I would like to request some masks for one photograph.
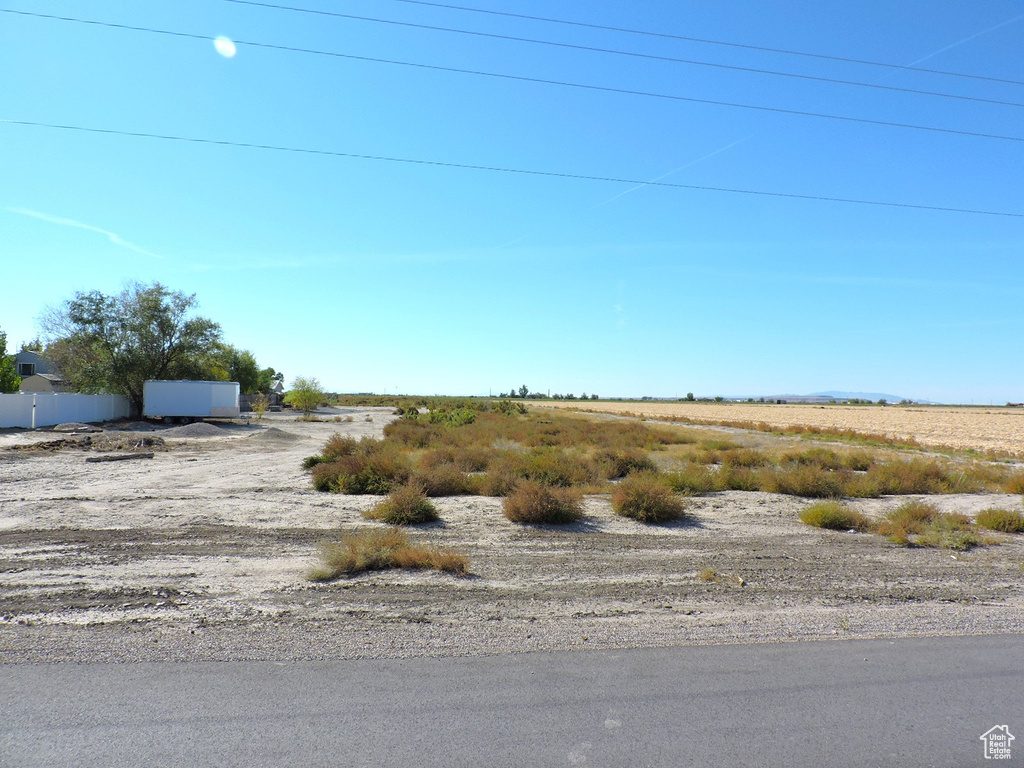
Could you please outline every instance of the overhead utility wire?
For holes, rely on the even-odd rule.
[[[236,44],[265,49],[324,56],[349,60],[409,67],[440,72],[463,74],[578,89],[675,101],[840,121],[869,125],[924,131],[968,137],[1017,142],[1024,142],[1024,137],[994,134],[840,115],[691,97],[523,76],[364,56],[237,39]],[[42,16],[46,18],[131,31],[163,35],[206,42],[211,39],[205,35],[68,17]],[[19,11],[14,13],[36,16],[40,14]]]
[[[825,54],[740,43],[644,30],[594,24],[579,21],[538,16],[417,0],[391,0],[395,2],[497,16],[549,23],[622,33],[763,52],[899,70],[1016,85],[1024,85],[1023,81],[904,65]],[[224,0],[228,2],[275,7],[271,4],[251,2],[244,0]]]
[[[601,53],[688,65],[782,77],[919,95],[1015,107],[1024,107],[1024,103],[1013,102],[939,92],[794,73],[665,56],[514,36],[370,17],[258,2],[254,0],[224,0],[232,3],[390,25],[473,36],[576,50]],[[25,12],[28,15],[42,15]]]
[[[345,152],[307,148],[212,139],[196,137],[121,130],[0,118],[0,124],[47,128],[61,130],[231,147],[404,164],[574,180],[591,181],[733,194],[906,209],[1015,218],[1024,219],[1024,213],[1020,213],[860,199],[688,184],[669,182],[504,167]]]

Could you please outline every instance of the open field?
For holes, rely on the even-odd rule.
[[[1024,536],[993,533],[993,544],[962,552],[939,548],[895,546],[875,534],[815,529],[800,522],[799,516],[814,500],[761,491],[720,490],[685,499],[686,518],[654,526],[613,514],[608,493],[587,493],[580,522],[556,526],[517,526],[502,515],[502,498],[469,495],[433,498],[441,521],[408,530],[412,542],[461,552],[469,558],[469,577],[427,570],[374,572],[323,583],[307,581],[321,541],[339,539],[340,532],[387,528],[362,516],[381,496],[316,492],[301,464],[334,434],[379,438],[391,409],[325,409],[322,421],[304,422],[289,414],[271,414],[261,422],[181,427],[91,435],[91,446],[77,445],[85,436],[13,432],[0,433],[0,661],[102,659],[340,658],[472,654],[548,649],[637,647],[745,641],[1024,632]],[[940,510],[973,517],[988,508],[1022,509],[1021,495],[989,491],[928,497]],[[809,443],[796,437],[721,428],[706,432],[754,450],[803,450]],[[877,520],[909,497],[847,499],[850,508]],[[86,459],[137,446],[153,453],[152,458],[92,464]]]
[[[839,405],[668,402],[559,401],[544,400],[530,403],[535,406],[568,409],[581,409],[597,413],[632,414],[658,419],[680,419],[702,424],[740,423],[763,424],[777,428],[803,426],[829,430],[852,430],[859,433],[883,435],[900,440],[912,440],[924,446],[1024,456],[1024,408],[991,407]]]

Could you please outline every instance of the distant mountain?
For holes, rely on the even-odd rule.
[[[812,393],[811,397],[824,397],[836,399],[853,399],[868,400],[874,402],[884,398],[888,403],[898,403],[906,399],[913,400],[913,402],[925,403],[929,401],[882,393],[834,391],[826,391],[822,392]]]

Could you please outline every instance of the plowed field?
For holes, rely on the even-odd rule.
[[[596,412],[631,414],[660,419],[680,418],[707,424],[736,423],[765,424],[778,428],[804,426],[882,435],[903,440],[911,439],[925,446],[975,450],[1024,456],[1024,408],[920,406],[863,406],[841,405],[658,402],[573,401],[544,401],[533,404],[547,407],[584,409]]]

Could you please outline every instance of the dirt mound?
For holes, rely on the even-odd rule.
[[[115,423],[108,426],[106,431],[131,432],[150,432],[154,431],[158,428],[149,422],[141,421],[134,421],[123,423]]]
[[[91,440],[93,450],[102,451],[131,451],[136,452],[154,448],[165,449],[166,445],[164,440],[160,437],[142,437],[129,433],[108,433]]]
[[[90,450],[92,447],[91,437],[87,436],[81,439],[68,439],[64,438],[58,440],[29,443],[7,447],[6,450],[12,451],[31,452],[54,452],[66,449],[81,450]]]
[[[76,422],[60,423],[52,428],[52,432],[65,433],[94,433],[103,431],[101,428],[88,424]]]
[[[6,449],[11,451],[34,452],[47,452],[51,453],[64,450],[99,451],[107,452],[112,451],[139,451],[156,448],[161,449],[165,448],[165,441],[159,437],[141,437],[128,433],[108,433],[97,437],[87,436],[78,439],[70,438],[63,438],[58,440],[38,442],[12,446]]]
[[[251,436],[249,439],[264,442],[295,442],[303,439],[299,436],[276,427],[270,427]]]
[[[161,433],[167,437],[185,438],[186,437],[207,437],[222,436],[227,433],[219,427],[205,422],[200,422],[192,424],[184,425],[165,430]]]

